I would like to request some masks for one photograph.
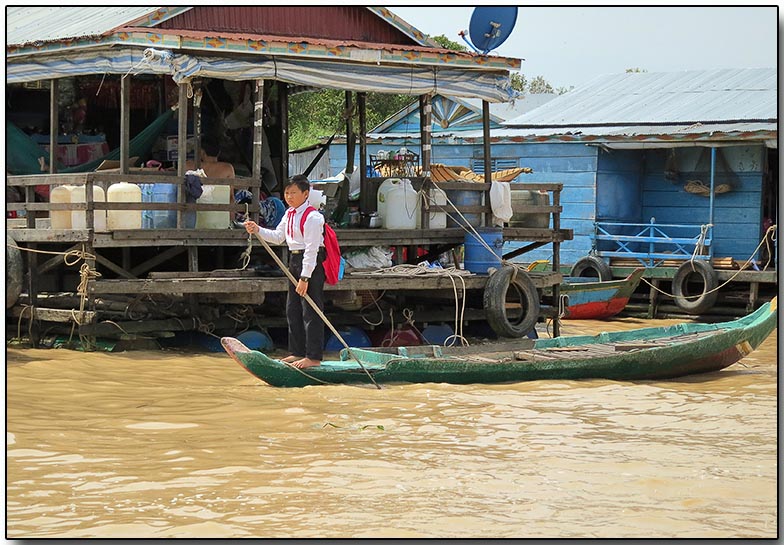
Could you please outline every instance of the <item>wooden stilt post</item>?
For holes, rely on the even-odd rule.
[[[367,114],[366,110],[367,102],[367,97],[366,93],[357,93],[357,100],[359,127],[359,132],[358,136],[359,140],[359,158],[360,180],[360,195],[363,187],[366,187],[367,183]]]
[[[58,105],[59,91],[59,80],[53,78],[50,82],[50,130],[49,169],[49,173],[53,174],[57,172],[57,151],[59,131],[59,109]]]
[[[187,117],[188,113],[187,94],[187,84],[180,84],[178,87],[179,92],[178,103],[178,146],[177,175],[180,180],[177,191],[177,203],[185,203],[184,179],[186,170],[185,162],[187,159]],[[184,227],[183,210],[178,210],[177,215],[177,228],[180,229]]]
[[[483,110],[483,115],[482,119],[483,125],[483,138],[484,160],[484,171],[485,183],[492,183],[492,160],[491,153],[490,130],[490,117],[489,102],[483,100],[482,104]],[[487,213],[482,214],[482,226],[487,226],[490,222],[487,221]],[[489,196],[489,192],[484,192],[482,205],[488,205],[487,201]]]
[[[424,178],[425,189],[430,188],[431,148],[432,150],[431,140],[432,114],[431,95],[425,94],[419,98],[420,106],[420,119],[421,151],[420,155],[421,161],[421,174]],[[430,212],[428,207],[421,206],[421,226],[423,230],[430,229]],[[429,195],[429,193],[424,194]]]
[[[289,151],[288,141],[289,135],[288,108],[289,110],[288,89],[288,84],[284,82],[278,82],[278,92],[281,135],[281,173],[283,180],[287,180],[290,176],[288,155]]]
[[[120,102],[120,170],[122,174],[128,174],[129,170],[130,144],[130,91],[131,85],[130,76],[125,76],[121,77]]]
[[[262,175],[262,167],[263,139],[265,138],[263,126],[264,90],[264,80],[258,78],[254,83],[254,90],[253,94],[254,106],[254,114],[252,158],[252,175],[254,180],[263,186]],[[258,206],[260,202],[260,187],[251,187],[252,199],[252,204]],[[259,221],[259,212],[253,212],[250,217],[257,222]]]

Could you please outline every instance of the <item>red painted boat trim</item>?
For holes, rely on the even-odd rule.
[[[629,297],[622,297],[607,301],[593,302],[567,307],[567,312],[563,319],[601,319],[613,316],[621,312],[625,307],[629,301]]]

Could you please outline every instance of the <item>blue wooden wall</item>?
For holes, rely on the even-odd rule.
[[[730,257],[744,261],[749,258],[761,239],[762,220],[761,212],[763,165],[765,155],[763,146],[720,147],[730,169],[736,173],[732,191],[714,196],[714,257]],[[664,178],[664,165],[667,155],[667,150],[649,150],[645,152],[644,160],[642,221],[646,222],[655,217],[657,223],[670,223],[675,224],[688,223],[707,224],[709,220],[709,197],[696,195],[684,191],[684,185],[692,176],[690,169],[696,168],[702,152],[701,148],[678,149],[678,164],[680,175],[675,183]],[[722,182],[722,171],[717,168],[717,184]],[[709,184],[709,177],[702,172],[703,183]]]
[[[500,143],[493,145],[491,156],[498,161],[498,168],[521,166],[533,168],[534,173],[521,175],[515,183],[538,182],[563,182],[561,227],[574,230],[574,239],[561,244],[561,263],[569,265],[590,252],[595,219],[628,223],[648,223],[653,216],[659,224],[708,223],[710,199],[686,192],[683,188],[691,170],[696,167],[702,148],[679,148],[677,152],[680,177],[675,183],[664,178],[665,163],[670,150],[607,150],[580,143]],[[732,192],[716,196],[714,219],[714,256],[747,260],[761,239],[761,192],[764,149],[761,145],[721,148],[728,165],[738,175]],[[470,167],[477,172],[483,172],[482,146],[442,143],[433,144],[433,162]],[[337,174],[346,166],[345,144],[331,145],[329,152],[332,173]],[[418,140],[382,145],[368,145],[369,153],[376,153],[379,149],[392,150],[404,146],[419,154]],[[516,258],[521,262],[552,258],[552,246],[548,245]],[[505,251],[527,244],[511,242],[506,244]]]

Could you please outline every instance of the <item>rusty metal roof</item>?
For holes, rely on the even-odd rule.
[[[503,124],[509,127],[553,129],[553,133],[579,132],[586,127],[653,125],[768,121],[777,119],[777,68],[741,68],[653,73],[629,73],[600,76],[583,86],[568,92],[540,107]]]
[[[431,46],[434,42],[384,8],[362,8],[368,11],[328,11],[334,20],[325,35],[283,35],[259,31],[253,23],[265,14],[273,19],[264,23],[262,30],[273,31],[298,29],[304,32],[326,33],[311,19],[295,24],[292,9],[233,7],[219,9],[187,6],[163,8],[54,7],[9,8],[7,15],[7,59],[69,52],[98,46],[149,47],[187,51],[229,52],[233,55],[280,55],[333,59],[354,62],[385,62],[412,65],[456,66],[487,71],[519,69],[521,60],[454,51]],[[342,13],[353,26],[339,33],[336,29],[337,19]],[[282,19],[277,24],[274,16]],[[181,23],[187,28],[176,28]]]

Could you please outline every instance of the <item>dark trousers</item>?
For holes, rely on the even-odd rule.
[[[321,361],[323,355],[324,339],[324,322],[304,297],[297,294],[293,284],[289,283],[286,310],[288,325],[288,335],[289,351],[295,356],[308,358]],[[323,311],[324,305],[323,295],[325,279],[323,264],[325,257],[325,249],[320,247],[316,266],[309,281],[307,293],[319,309]],[[302,271],[303,253],[299,253],[290,255],[289,269],[295,279],[299,279]]]

